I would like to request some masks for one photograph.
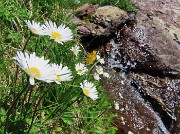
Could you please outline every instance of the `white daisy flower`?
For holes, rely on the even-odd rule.
[[[103,68],[100,66],[96,66],[96,70],[98,74],[103,74]]]
[[[94,73],[94,79],[96,80],[100,80],[100,77],[98,73]]]
[[[100,58],[100,57],[97,53],[96,58],[101,64],[104,64],[105,63],[104,58]]]
[[[99,59],[99,61],[102,65],[103,64],[105,63],[104,58],[100,58],[102,59]]]
[[[16,60],[18,65],[30,76],[29,81],[31,85],[34,85],[35,81],[34,79],[36,79],[44,81],[50,83],[48,82],[53,82],[55,78],[54,71],[54,70],[49,64],[49,60],[45,60],[44,57],[37,57],[35,53],[33,53],[29,55],[27,53],[23,54],[22,52],[17,52],[16,56],[12,59],[14,59]]]
[[[121,109],[120,108],[118,102],[114,102],[114,108],[117,110]]]
[[[96,58],[98,61],[100,58],[100,57],[97,53]]]
[[[33,34],[44,35],[45,35],[44,31],[42,27],[39,22],[34,22],[36,21],[32,20],[32,24],[29,20],[25,20],[25,24],[26,23],[28,27],[31,31]]]
[[[108,73],[107,72],[103,72],[103,76],[107,78],[109,78],[110,77]]]
[[[70,81],[72,77],[71,75],[73,74],[71,72],[66,65],[64,68],[61,63],[60,65],[55,64],[51,64],[51,65],[53,68],[55,72],[56,79],[54,81],[58,84],[60,84],[60,82],[65,81]]]
[[[80,47],[76,45],[77,46],[72,47],[70,50],[77,56],[80,50]]]
[[[43,24],[43,28],[46,32],[46,35],[49,35],[51,39],[53,39],[57,42],[63,45],[63,43],[68,41],[72,40],[73,36],[73,34],[71,30],[69,28],[62,24],[58,27],[57,26],[55,22],[50,21],[46,21],[44,25]]]
[[[84,74],[87,70],[87,69],[84,64],[80,63],[79,63],[75,65],[75,68],[77,72],[77,74],[81,75],[80,76]]]
[[[93,83],[89,82],[86,81],[88,80],[84,80],[83,83],[80,83],[80,87],[82,88],[84,94],[94,100],[96,100],[98,97],[98,93],[95,86],[94,87]]]

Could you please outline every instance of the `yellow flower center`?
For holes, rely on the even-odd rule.
[[[101,71],[101,69],[97,69],[97,72],[100,73]]]
[[[57,75],[56,81],[60,81],[61,79],[59,75]]]
[[[31,27],[31,32],[35,34],[37,33],[37,29],[33,27],[32,29]]]
[[[32,77],[37,78],[35,77],[40,77],[41,75],[40,70],[34,67],[31,67],[27,69],[28,72]]]
[[[90,93],[88,89],[86,87],[85,89],[84,87],[83,92],[86,96],[89,96]]]
[[[77,52],[77,50],[75,49],[73,51],[75,55]]]
[[[78,72],[81,73],[84,71],[82,69],[78,69]]]
[[[53,39],[60,39],[61,37],[61,35],[57,32],[52,32],[51,36],[52,36]]]

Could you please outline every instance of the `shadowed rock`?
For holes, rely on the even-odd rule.
[[[157,112],[158,112],[166,127],[167,128],[172,132],[170,133],[180,132],[180,128],[174,125],[180,121],[180,117],[179,119],[178,116],[175,112],[177,110],[179,110],[180,102],[180,97],[179,99],[180,93],[180,79],[171,79],[167,77],[164,78],[154,77],[151,76],[146,74],[137,74],[131,73],[133,74],[129,74],[129,76],[134,84],[134,85],[141,94],[142,97],[152,105],[154,110]],[[176,128],[176,131],[174,131],[174,128]]]

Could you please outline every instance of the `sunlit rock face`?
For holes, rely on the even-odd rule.
[[[89,5],[85,4],[87,5],[82,6],[77,12],[78,15],[81,23],[79,23],[80,25],[79,24],[77,28],[78,32],[79,32],[84,35],[101,36],[108,36],[116,31],[117,27],[122,23],[126,21],[129,17],[126,12],[117,7],[113,6],[105,6],[97,8],[97,5]]]
[[[120,24],[121,24],[127,21],[129,18],[128,13],[123,10],[117,7],[113,6],[106,6],[100,7],[97,5],[85,4],[85,5],[77,9],[77,17],[72,20],[77,26],[77,29],[78,33],[82,35],[81,38],[82,41],[84,45],[88,50],[98,48],[103,44],[109,41],[109,39],[113,36]]]

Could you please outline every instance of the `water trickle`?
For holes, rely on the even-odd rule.
[[[169,73],[164,73],[166,70],[166,66],[156,57],[154,53],[153,46],[141,29],[131,25],[129,26],[125,24],[116,32],[116,37],[112,38],[108,44],[111,44],[111,48],[106,51],[108,56],[107,65],[112,68],[119,72],[125,80],[123,83],[131,85],[134,88],[128,89],[126,86],[122,88],[122,84],[118,89],[118,91],[113,92],[120,92],[123,97],[122,99],[123,103],[119,106],[124,110],[119,112],[122,114],[128,126],[127,130],[134,130],[131,132],[140,133],[146,133],[151,132],[154,134],[158,134],[165,133],[163,134],[176,133],[180,133],[180,126],[178,127],[177,123],[180,119],[175,116],[175,111],[180,105],[180,96],[179,98],[180,90],[180,80],[172,80],[170,75],[165,75]],[[142,118],[147,118],[147,116],[152,117],[145,123]],[[151,124],[155,124],[159,127],[156,127]],[[133,121],[133,125],[129,123]],[[176,127],[175,131],[172,129]],[[140,104],[142,106],[136,106]],[[139,108],[142,110],[141,112]]]

